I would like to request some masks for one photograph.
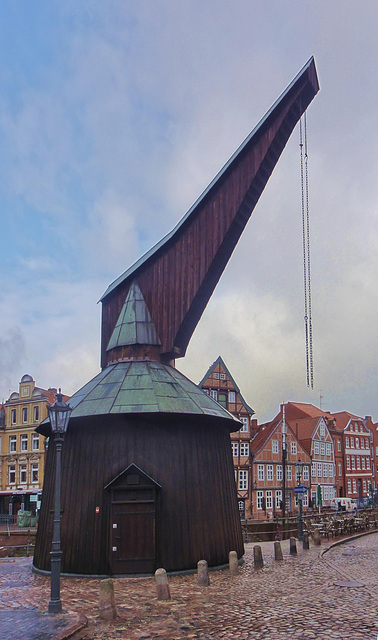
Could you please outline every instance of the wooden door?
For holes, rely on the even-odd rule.
[[[152,573],[155,569],[155,500],[136,500],[121,502],[112,502],[111,541],[110,561],[112,573],[116,575],[121,574]]]

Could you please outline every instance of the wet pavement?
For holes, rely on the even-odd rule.
[[[48,577],[31,574],[31,559],[0,560],[0,637],[12,640],[49,640],[66,637],[83,625],[83,615],[88,619],[88,625],[80,635],[92,640],[121,638],[126,640],[178,640],[197,638],[201,640],[278,640],[289,639],[362,640],[378,638],[378,532],[350,540],[323,553],[331,544],[325,541],[320,548],[312,545],[309,551],[303,551],[301,543],[297,543],[298,556],[289,556],[289,541],[282,542],[284,561],[274,561],[274,543],[261,543],[264,560],[264,568],[256,570],[253,565],[253,544],[246,545],[245,561],[237,576],[231,577],[228,570],[210,572],[210,587],[198,587],[196,574],[169,577],[171,600],[167,602],[157,601],[154,578],[124,578],[113,580],[118,616],[114,622],[101,621],[98,614],[98,593],[100,579],[61,578],[61,599],[66,612],[52,617],[45,613],[50,594],[50,581]]]

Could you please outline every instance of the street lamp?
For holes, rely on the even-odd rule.
[[[50,553],[51,559],[51,595],[48,607],[48,613],[60,613],[62,610],[62,604],[60,598],[60,578],[61,560],[62,552],[60,548],[60,505],[61,483],[61,455],[64,438],[68,425],[72,409],[67,403],[63,401],[63,396],[60,389],[56,396],[57,400],[53,405],[47,406],[48,416],[54,437],[56,456],[55,483],[54,522],[53,530],[52,549]]]
[[[302,502],[302,493],[299,492],[297,496],[298,500],[299,509],[298,520],[298,540],[303,542],[303,525]],[[299,458],[295,466],[296,476],[298,486],[301,484],[302,472],[303,464]]]

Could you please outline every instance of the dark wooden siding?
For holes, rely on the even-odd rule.
[[[62,571],[66,573],[97,575],[108,575],[110,571],[109,561],[110,493],[103,488],[133,462],[161,485],[157,518],[157,541],[156,568],[162,566],[168,571],[195,568],[199,559],[206,559],[211,567],[227,563],[229,550],[236,550],[239,557],[244,553],[237,502],[229,432],[215,420],[198,420],[182,415],[156,419],[113,417],[103,420],[75,421],[71,426],[63,446],[62,497]],[[53,447],[51,443],[48,453],[43,498],[34,561],[36,568],[49,570],[53,518]]]
[[[315,67],[310,65],[305,75],[299,79],[266,119],[250,140],[233,160],[186,220],[165,244],[103,299],[101,365],[106,366],[108,359],[106,348],[124,302],[132,280],[137,278],[162,344],[162,353],[168,358],[183,356],[191,336],[251,214],[298,120],[318,90]]]

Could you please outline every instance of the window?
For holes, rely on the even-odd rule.
[[[221,393],[220,391],[219,396],[219,401],[218,399],[219,404],[225,408],[227,408],[227,397],[225,393]]]
[[[334,474],[334,465],[331,463],[329,463],[328,466],[328,476],[329,478],[333,478]]]
[[[17,440],[16,436],[9,436],[9,451],[11,452],[15,452],[16,450],[16,446]]]
[[[35,422],[38,422],[39,420],[39,406],[34,406],[33,411],[33,418]]]
[[[286,479],[290,481],[292,480],[292,466],[290,465],[289,464],[286,468]]]
[[[245,457],[249,456],[249,443],[240,443],[240,455]]]
[[[370,470],[370,459],[368,456],[366,459],[366,469],[369,470]]]
[[[320,434],[321,436],[325,436],[325,425],[323,421],[320,424]]]
[[[29,386],[26,386],[21,388],[21,396],[23,397],[27,397],[29,394]]]
[[[314,441],[314,455],[319,455],[320,451],[320,443],[318,441]]]
[[[363,490],[366,494],[367,488],[366,479],[363,479]]]
[[[232,449],[232,453],[233,457],[237,457],[238,455],[238,443],[236,442],[232,442],[231,445]]]
[[[360,432],[363,433],[363,426],[364,425],[360,424]]]
[[[225,373],[220,373],[219,377],[220,377],[221,380],[225,380],[226,378],[226,377]]]
[[[356,493],[357,492],[356,483],[356,479],[353,479],[353,493]]]
[[[238,489],[241,490],[247,490],[248,488],[248,471],[246,470],[239,470],[239,474]]]
[[[331,455],[331,445],[330,443],[326,443],[326,455],[329,456]]]
[[[216,390],[210,390],[210,394],[209,394],[212,399],[216,401],[217,401],[218,397],[218,394]]]
[[[16,482],[16,474],[15,465],[9,465],[8,470],[8,483],[11,484],[15,484]]]
[[[360,465],[360,456],[356,456],[357,468],[357,470],[360,470],[361,466]]]
[[[234,391],[229,391],[228,394],[228,402],[232,404],[235,404],[236,399],[236,395]]]
[[[39,470],[39,466],[37,463],[33,463],[31,466],[31,479],[32,483],[38,483]]]
[[[296,455],[297,453],[297,443],[294,441],[292,441],[291,444],[291,453],[292,455]]]
[[[263,507],[263,491],[259,491],[261,490],[257,491],[257,509],[261,510]]]
[[[283,469],[282,465],[277,465],[276,468],[276,476],[277,482],[279,482],[283,480]]]
[[[349,478],[347,481],[348,493],[351,493],[352,489],[351,481]]]
[[[323,463],[319,462],[317,464],[317,475],[319,478],[322,477],[322,464]]]
[[[27,468],[26,464],[21,464],[19,468],[20,479],[20,483],[22,484],[26,484],[27,480]]]
[[[358,448],[359,448],[359,439],[357,436],[355,439],[355,447]]]
[[[323,477],[326,478],[328,477],[328,465],[329,464],[325,463],[323,465]]]
[[[346,456],[346,464],[347,470],[350,470],[351,469],[350,456]]]
[[[274,471],[273,466],[272,464],[268,464],[267,467],[267,481],[273,481],[274,477]]]
[[[266,493],[266,508],[267,510],[271,510],[273,507],[273,501],[272,492],[271,490],[267,490]]]
[[[28,438],[27,434],[22,434],[20,438],[21,442],[21,451],[27,451],[28,449]]]
[[[260,480],[264,481],[265,477],[264,470],[264,465],[262,464],[258,464],[258,480]]]
[[[23,408],[22,411],[22,417],[23,423],[26,423],[27,421],[27,408]]]
[[[303,507],[307,507],[308,505],[308,493],[304,493],[306,494],[303,494],[302,499],[302,503]]]
[[[346,448],[350,448],[349,436],[348,438],[348,435],[345,439],[345,444]]]
[[[365,448],[365,442],[364,438],[361,438],[361,448]]]
[[[38,450],[39,448],[39,435],[35,433],[33,433],[32,438],[32,450]]]
[[[309,468],[306,464],[306,466],[303,466],[303,480],[309,480]]]
[[[275,504],[276,508],[280,509],[281,507],[282,495],[282,491],[280,490],[276,490],[275,495]]]
[[[352,435],[350,438],[351,447],[353,450],[354,446],[354,438]]]
[[[339,439],[337,442],[337,448],[338,452],[341,452],[341,442]]]
[[[325,443],[323,442],[321,442],[320,449],[321,455],[324,456],[325,454]]]
[[[365,439],[365,446],[368,450],[369,448],[369,440],[367,439]]]
[[[351,456],[352,471],[353,470],[357,469],[356,468],[355,463],[355,456]]]
[[[278,454],[277,453],[279,452],[278,445],[278,440],[272,440],[272,453]],[[378,451],[378,446],[377,449]]]
[[[338,475],[341,476],[342,474],[342,466],[340,461],[338,464]]]
[[[240,420],[243,424],[240,430],[240,432],[248,432],[248,417],[241,417]]]
[[[312,463],[311,471],[312,477],[316,477],[317,475],[317,463],[315,462]]]
[[[16,423],[16,409],[12,409],[11,412],[11,423],[14,424]]]
[[[213,375],[214,379],[218,380],[219,378],[219,373],[215,373],[214,371]]]

